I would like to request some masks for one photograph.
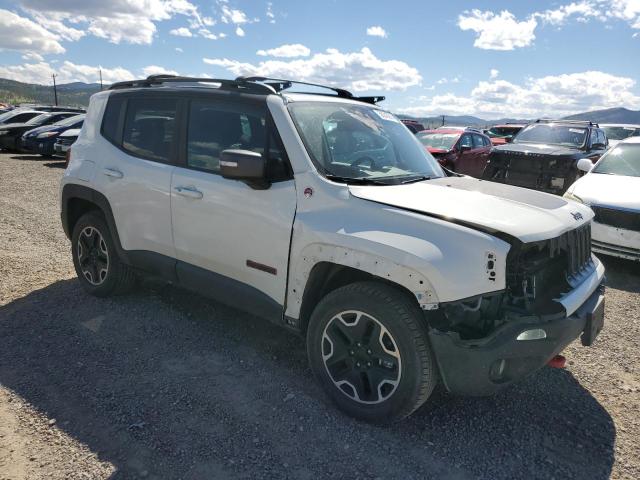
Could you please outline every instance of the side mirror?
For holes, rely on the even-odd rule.
[[[595,143],[593,144],[592,145],[592,149],[602,149],[606,148],[606,145],[603,143]]]
[[[471,146],[461,145],[459,147],[459,151],[461,152],[465,152],[471,150]]]
[[[583,159],[578,160],[577,165],[578,170],[582,171],[586,173],[590,172],[591,171],[593,167],[593,163],[590,159],[586,158],[581,158]]]
[[[266,178],[266,162],[262,155],[253,151],[236,149],[229,149],[221,152],[219,165],[221,174],[224,178],[245,181],[253,188],[262,189],[267,188],[271,185]]]

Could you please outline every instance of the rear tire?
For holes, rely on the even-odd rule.
[[[307,350],[311,367],[317,379],[337,406],[348,414],[362,420],[378,423],[386,423],[399,420],[409,415],[422,405],[431,394],[438,380],[437,370],[429,344],[423,314],[411,296],[391,286],[376,282],[358,282],[335,290],[322,299],[312,314],[307,334]]]
[[[125,264],[120,260],[110,231],[101,213],[96,210],[83,215],[76,223],[74,227],[71,240],[72,246],[72,254],[75,270],[84,289],[94,296],[103,297],[127,292],[132,289],[135,284],[136,278],[135,272],[130,266]]]

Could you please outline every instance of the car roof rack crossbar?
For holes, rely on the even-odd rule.
[[[146,79],[117,82],[108,87],[108,90],[112,90],[145,87],[150,87],[171,84],[206,83],[215,84],[219,84],[221,89],[241,91],[248,93],[263,94],[271,94],[276,93],[273,87],[264,84],[244,82],[235,80],[211,78],[189,77],[161,74],[148,76]]]
[[[561,119],[559,120],[544,118],[538,119],[533,123],[554,123],[571,124],[587,126],[593,126],[599,128],[598,123],[593,122],[586,120],[585,121],[581,120],[563,120]]]
[[[291,88],[295,85],[301,85],[326,89],[334,92],[340,98],[350,99],[372,104],[375,104],[384,100],[385,96],[355,96],[349,91],[341,88],[308,82],[257,76],[241,76],[236,78],[236,81],[267,85],[274,89],[276,93],[280,93],[285,90]],[[315,92],[298,92],[304,93],[319,94]]]

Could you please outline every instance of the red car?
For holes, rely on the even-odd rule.
[[[450,170],[475,177],[481,177],[487,162],[492,146],[490,138],[478,130],[472,129],[460,130],[443,128],[436,130],[426,130],[418,133],[417,138],[442,166]]]
[[[514,136],[527,125],[521,124],[506,124],[502,125],[496,125],[484,131],[486,135],[490,138],[493,145],[503,145],[507,143],[510,143]]]

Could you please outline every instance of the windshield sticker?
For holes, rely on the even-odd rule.
[[[584,130],[580,129],[578,129],[570,128],[569,131],[573,133],[584,133]]]
[[[384,120],[396,122],[398,122],[398,119],[392,114],[386,111],[382,110],[374,110],[379,117]]]

